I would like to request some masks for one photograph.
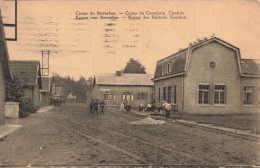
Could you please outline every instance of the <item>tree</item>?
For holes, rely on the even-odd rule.
[[[5,91],[6,89],[5,96],[5,101],[10,102],[20,102],[22,98],[23,94],[23,86],[21,82],[19,81],[21,80],[15,80],[12,82],[7,83],[6,87]]]
[[[123,70],[123,73],[133,73],[142,74],[146,74],[145,68],[146,69],[140,62],[138,59],[136,61],[134,58],[130,58],[125,67]]]

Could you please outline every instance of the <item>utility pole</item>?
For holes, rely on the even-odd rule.
[[[49,59],[50,53],[49,49],[48,51],[43,51],[42,49],[41,53],[42,55],[42,59],[41,74],[43,76],[49,76]]]

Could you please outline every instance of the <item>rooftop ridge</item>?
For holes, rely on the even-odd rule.
[[[206,40],[201,40],[203,41],[199,42],[198,43],[191,46],[185,48],[179,51],[168,56],[157,61],[158,63],[162,61],[171,57],[175,57],[173,56],[179,57],[175,55],[179,54],[177,53],[185,52],[183,51],[190,49],[188,48],[192,48],[195,47],[204,43],[206,43],[214,39],[223,41],[224,42],[236,48],[238,48],[232,45],[233,44],[228,43],[225,41],[215,36],[213,37],[212,37]]]

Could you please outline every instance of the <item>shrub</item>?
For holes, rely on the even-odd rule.
[[[33,105],[30,100],[22,100],[20,103],[20,116],[21,118],[26,117],[31,113],[35,113],[36,111],[36,110],[33,106]]]
[[[5,101],[8,102],[19,102],[19,109],[20,117],[25,117],[32,113],[36,112],[36,110],[30,100],[26,99],[23,99],[23,87],[22,82],[19,81],[21,80],[13,80],[15,81],[6,84],[6,88]]]
[[[8,102],[20,102],[22,100],[23,92],[23,87],[21,83],[22,82],[16,81],[12,81],[14,82],[10,82],[6,84],[5,93],[5,101]]]

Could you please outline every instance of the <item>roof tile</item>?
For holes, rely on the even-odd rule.
[[[13,60],[11,61],[10,62],[11,68],[14,79],[20,79],[23,84],[25,85],[32,86],[37,84],[38,76],[38,72],[40,64],[40,62],[38,61]]]
[[[126,73],[122,73],[121,76],[116,76],[116,74],[114,73],[105,73],[103,74],[98,74],[95,76],[96,82],[96,84],[101,85],[126,85],[143,86],[153,86],[153,82],[150,80],[154,77],[153,76],[152,74],[140,74]]]

